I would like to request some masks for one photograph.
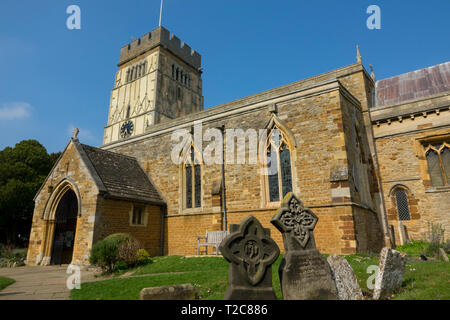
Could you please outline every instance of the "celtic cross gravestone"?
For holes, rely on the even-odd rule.
[[[316,248],[313,231],[318,221],[318,217],[309,209],[304,207],[301,201],[292,193],[288,193],[284,199],[280,208],[271,220],[271,223],[282,233],[285,250],[286,251],[280,266],[279,273],[284,300],[307,300],[311,299],[324,300],[337,299],[337,293],[335,284],[333,280],[329,264]]]
[[[229,275],[229,285],[224,296],[224,300],[266,300],[277,299],[272,287],[272,265],[280,254],[278,246],[270,237],[270,230],[263,227],[255,217],[249,216],[238,225],[234,224],[230,226],[230,234],[223,241],[219,247],[222,254],[230,264]]]

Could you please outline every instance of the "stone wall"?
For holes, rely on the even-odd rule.
[[[73,142],[70,141],[63,154],[42,186],[35,199],[35,205],[30,236],[29,246],[27,254],[27,265],[33,265],[39,262],[46,264],[50,263],[50,259],[53,240],[54,216],[55,211],[58,204],[58,198],[63,195],[65,186],[70,187],[75,193],[81,206],[77,223],[73,258],[72,262],[78,264],[88,264],[89,254],[92,245],[93,231],[97,202],[98,190],[93,182],[88,170],[81,159],[79,154]]]
[[[152,256],[158,256],[161,254],[160,249],[161,227],[161,210],[159,206],[147,205],[143,205],[136,203],[102,198],[99,202],[99,210],[98,208],[94,237],[95,242],[115,233],[127,233],[133,235],[139,242],[141,246]],[[143,225],[136,226],[131,223],[133,208],[134,204],[144,206],[144,221]]]
[[[203,130],[223,125],[227,128],[254,129],[264,129],[274,116],[271,112],[275,112],[277,118],[290,133],[293,143],[291,150],[293,189],[300,199],[318,215],[319,221],[315,232],[317,245],[321,251],[331,253],[353,253],[357,251],[359,240],[361,250],[368,250],[375,241],[366,233],[377,232],[378,225],[373,222],[373,212],[364,213],[360,210],[354,210],[350,193],[334,189],[348,189],[352,187],[348,179],[347,148],[343,122],[342,95],[356,101],[355,97],[337,82],[332,81],[335,75],[345,76],[345,72],[352,73],[348,81],[355,91],[364,90],[364,85],[355,85],[364,77],[353,74],[363,72],[362,65],[354,65],[320,76],[243,99],[174,121],[170,125],[158,126],[141,137],[124,142],[104,146],[109,150],[136,157],[159,189],[167,203],[168,214],[165,227],[165,249],[167,254],[195,254],[198,236],[204,236],[206,230],[221,229],[220,210],[213,194],[213,185],[221,178],[221,166],[203,164],[201,168],[202,184],[202,208],[185,209],[183,205],[182,167],[172,163],[170,156],[175,142],[171,141],[171,133],[176,127],[190,130],[195,120],[203,120]],[[226,164],[226,191],[228,223],[236,223],[252,213],[267,227],[271,227],[269,220],[280,204],[268,202],[266,177],[261,175],[259,164]],[[334,182],[331,178],[336,167],[346,172],[345,181]],[[272,235],[282,249],[281,237],[274,229]],[[354,215],[358,216],[356,225],[365,226],[356,229]],[[360,114],[355,121],[363,121]],[[209,143],[204,141],[203,148]]]
[[[449,139],[449,132],[448,128],[433,128],[412,132],[405,132],[398,134],[381,137],[381,128],[377,129],[380,136],[376,140],[385,200],[388,216],[389,224],[394,226],[396,241],[399,245],[398,218],[396,203],[392,192],[396,186],[404,187],[408,196],[411,220],[402,222],[407,228],[410,240],[420,240],[424,239],[428,230],[428,223],[441,223],[446,231],[446,239],[450,234],[450,187],[435,188],[431,185],[424,150],[424,143],[430,139]],[[409,119],[403,121],[415,122]],[[380,126],[390,126],[386,123]],[[440,116],[446,117],[445,113]]]

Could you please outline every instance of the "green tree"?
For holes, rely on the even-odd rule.
[[[34,206],[33,198],[45,179],[52,167],[54,162],[58,157],[53,154],[50,156],[42,145],[37,140],[25,140],[16,144],[14,148],[7,147],[0,152],[0,243],[15,244],[20,244],[22,240],[29,236]]]

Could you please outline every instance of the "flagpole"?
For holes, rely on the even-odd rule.
[[[159,27],[161,27],[162,14],[163,4],[163,0],[161,0],[160,12],[159,23]]]

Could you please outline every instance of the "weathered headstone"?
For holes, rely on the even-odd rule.
[[[292,193],[288,193],[284,199],[280,208],[271,220],[271,222],[283,235],[284,245],[286,252],[280,265],[279,273],[284,300],[333,300],[337,299],[337,290],[331,274],[331,270],[329,265],[325,259],[320,253],[316,247],[313,232],[319,218],[309,209],[304,207],[301,201]]]
[[[405,268],[407,259],[406,257],[406,253],[402,253],[395,250],[384,247],[380,253],[380,257],[379,270],[375,280],[373,299],[377,300],[385,298],[389,296],[392,292],[400,289],[403,281],[404,273]]]
[[[395,235],[394,227],[391,223],[389,230],[390,231],[391,243],[391,247],[395,247],[396,246],[396,242]]]
[[[401,221],[399,221],[398,226],[399,231],[400,239],[402,245],[408,243],[409,241],[409,239],[406,226],[401,223]]]
[[[449,262],[449,259],[445,251],[441,248],[439,248],[439,252],[438,252],[441,259],[442,259],[447,262]]]
[[[140,293],[140,300],[193,300],[197,299],[197,289],[191,284],[183,284],[181,285],[177,285],[156,287],[146,288],[142,289]]]
[[[230,233],[222,242],[219,248],[225,259],[230,263],[229,276],[229,285],[224,296],[224,300],[275,300],[277,299],[272,286],[272,265],[280,254],[280,251],[277,245],[270,237],[270,229],[263,228],[257,219],[253,216],[249,216],[238,225],[234,224],[230,225]]]
[[[339,300],[365,300],[362,292],[352,268],[346,259],[337,255],[331,255],[326,259],[330,266],[335,282],[338,296]]]

